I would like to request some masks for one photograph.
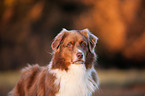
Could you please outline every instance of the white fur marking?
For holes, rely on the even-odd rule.
[[[85,61],[85,56],[83,51],[79,49],[78,48],[78,52],[81,52],[83,56],[82,60]]]
[[[78,49],[76,53],[80,52],[81,54],[82,52],[83,58],[82,59],[85,63],[85,56],[83,51],[79,49]],[[77,61],[78,59],[77,55],[74,55],[74,60],[72,61]]]
[[[92,92],[94,92],[97,87],[98,89],[98,86],[92,78],[91,75],[91,73],[93,70],[94,69],[86,70],[85,64],[72,64],[69,66],[69,70],[67,71],[68,72],[57,69],[51,69],[50,72],[54,74],[57,78],[55,81],[55,84],[58,85],[60,84],[60,88],[59,91],[56,96],[91,96]]]

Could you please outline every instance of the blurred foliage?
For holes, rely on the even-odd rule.
[[[145,0],[1,0],[0,3],[0,70],[15,69],[19,68],[26,65],[28,63],[38,63],[41,65],[46,65],[50,61],[51,57],[50,53],[52,52],[50,47],[51,43],[56,35],[62,28],[71,29],[76,29],[81,30],[79,29],[89,28],[91,32],[98,36],[99,38],[98,44],[96,48],[96,51],[98,55],[98,60],[100,68],[108,68],[112,67],[123,68],[133,68],[131,67],[140,68],[145,68],[145,7]]]

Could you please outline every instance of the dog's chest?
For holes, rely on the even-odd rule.
[[[90,72],[87,72],[85,66],[82,64],[78,65],[72,64],[69,68],[68,72],[64,71],[56,70],[54,71],[57,78],[55,81],[56,86],[57,85],[60,85],[60,87],[59,91],[56,96],[91,96],[91,94],[96,88],[93,83],[94,83],[90,74]]]

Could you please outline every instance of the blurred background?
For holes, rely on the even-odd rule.
[[[5,96],[14,86],[19,78],[20,74],[20,69],[24,67],[28,64],[38,64],[43,66],[48,64],[52,56],[51,55],[52,50],[50,46],[55,36],[64,28],[70,30],[74,29],[79,30],[87,28],[94,34],[99,37],[98,43],[96,48],[96,52],[98,56],[96,67],[98,74],[100,78],[100,89],[94,93],[94,96],[145,96],[145,0],[0,0],[0,96]]]

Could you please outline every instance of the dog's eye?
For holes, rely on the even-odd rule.
[[[86,47],[86,43],[85,42],[81,42],[80,46],[81,44],[81,47]]]
[[[67,47],[73,47],[73,43],[71,42],[70,41],[67,45]]]

